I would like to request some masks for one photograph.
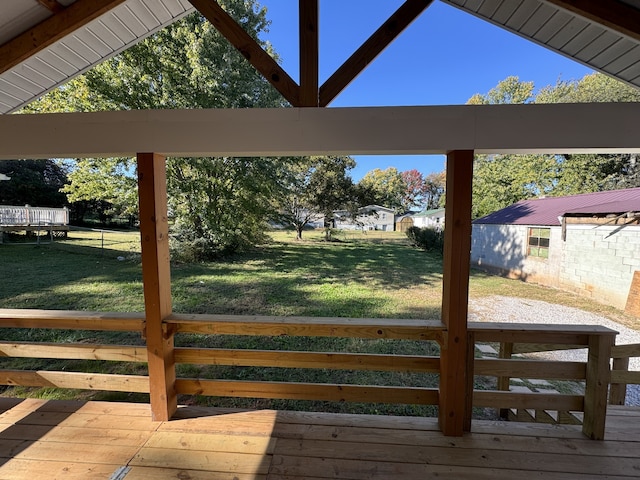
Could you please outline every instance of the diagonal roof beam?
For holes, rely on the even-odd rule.
[[[124,0],[78,0],[61,11],[49,17],[29,30],[0,46],[0,74],[15,66],[74,31],[124,2]]]
[[[319,106],[323,107],[328,105],[360,72],[378,55],[414,20],[431,4],[433,0],[406,0],[402,6],[373,34],[343,64],[320,88],[319,99]]]
[[[318,0],[299,0],[299,28],[300,46],[299,50],[300,60],[300,106],[317,107],[318,103],[319,73],[319,29],[318,22],[319,12]]]
[[[292,106],[299,106],[300,87],[286,72],[223,8],[214,0],[188,0],[240,53],[286,98]]]
[[[65,7],[59,3],[58,2],[57,0],[37,0],[40,4],[49,10],[53,13],[60,13]]]
[[[545,0],[546,3],[556,6],[602,25],[637,41],[640,41],[640,10],[620,1],[602,0],[592,0],[588,1],[578,0]]]

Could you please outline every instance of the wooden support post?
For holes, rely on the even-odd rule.
[[[153,420],[166,422],[177,410],[177,397],[175,389],[175,369],[173,332],[162,322],[172,311],[170,272],[167,207],[166,172],[165,157],[152,153],[137,153],[138,169],[139,209],[142,250],[142,262],[146,320],[145,325],[148,359],[150,397]]]
[[[467,410],[470,403],[468,397],[473,392],[469,390],[467,319],[469,278],[470,268],[472,183],[473,169],[473,150],[460,150],[447,153],[445,231],[442,314],[442,319],[446,329],[446,334],[441,350],[439,421],[441,430],[447,436],[461,436],[465,429],[465,420],[471,417]]]
[[[615,339],[614,335],[590,335],[585,388],[583,434],[591,439],[604,440],[606,418],[607,400],[610,377],[610,365],[611,349]]]

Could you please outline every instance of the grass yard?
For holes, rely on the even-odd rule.
[[[174,311],[181,313],[214,313],[348,317],[422,318],[436,319],[440,317],[442,257],[411,248],[403,234],[395,232],[346,232],[338,234],[334,243],[323,242],[321,232],[305,232],[303,241],[296,241],[292,232],[271,232],[273,241],[250,252],[217,262],[172,265],[172,291]],[[70,232],[69,238],[45,246],[0,244],[0,308],[31,308],[108,311],[142,311],[144,306],[137,233],[104,234],[93,232]],[[425,342],[287,337],[268,338],[182,335],[176,337],[176,344],[193,346],[412,354],[437,354],[437,345]],[[379,372],[335,372],[311,370],[209,366],[180,366],[179,375],[190,377],[260,379],[341,383],[434,386],[438,381],[433,375],[383,374]],[[471,276],[470,296],[509,295],[548,301],[593,311],[619,321],[623,316],[620,312],[563,292],[475,272]],[[300,402],[200,398],[184,400],[216,405],[389,413],[434,414],[433,408],[417,409],[413,407]],[[137,334],[110,334],[102,332],[68,332],[12,329],[0,331],[1,340],[142,344]],[[28,359],[2,359],[3,368],[48,369],[145,374],[145,366],[83,361],[43,361]],[[34,395],[73,398],[87,393],[14,389],[5,391],[5,395]],[[91,398],[111,398],[114,394],[90,393]]]

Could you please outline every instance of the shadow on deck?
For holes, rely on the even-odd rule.
[[[460,438],[443,437],[434,418],[398,417],[274,411],[245,411],[182,406],[171,422],[152,422],[147,404],[0,399],[0,479],[111,479],[115,480],[188,479],[229,479],[246,480],[436,478],[458,479],[465,478],[481,479],[534,478],[555,479],[638,478],[640,474],[640,408],[609,407],[605,441],[592,441],[584,437],[579,426],[474,421],[472,432]]]

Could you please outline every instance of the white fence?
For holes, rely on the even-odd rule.
[[[66,207],[62,208],[33,207],[27,205],[23,206],[0,206],[0,226],[28,226],[65,225],[69,225],[69,212]]]

